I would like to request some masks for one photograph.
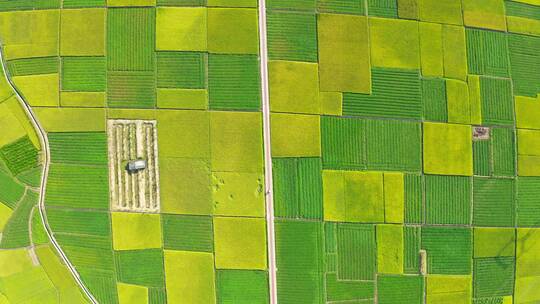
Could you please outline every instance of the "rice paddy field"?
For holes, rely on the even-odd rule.
[[[13,91],[4,77],[4,70],[0,69],[1,74],[0,87],[0,123],[1,127],[0,146],[0,303],[60,303],[87,302],[67,269],[55,252],[48,238],[39,213],[38,200],[42,167],[41,146],[38,137]]]
[[[536,0],[266,0],[266,36],[260,36],[258,0],[0,0],[0,36],[3,66],[0,81],[0,303],[175,303],[317,304],[324,303],[437,304],[540,304],[540,2]],[[131,193],[128,185],[114,182],[109,153],[120,138],[119,151],[135,151],[141,144],[151,151],[152,185],[139,180],[141,191],[159,199],[151,208],[119,208],[118,194]],[[108,125],[115,121],[144,121],[152,126],[153,136],[132,136],[126,131],[111,132]],[[274,241],[269,240],[265,195],[273,192]],[[264,125],[270,129],[271,167],[265,167]],[[26,102],[46,134],[46,144],[23,108]],[[64,253],[92,297],[87,296],[60,255]],[[264,81],[269,85],[269,113],[263,113]],[[267,59],[259,48],[261,38],[267,41]],[[273,185],[265,185],[265,174],[272,172]],[[260,66],[268,59],[268,80]],[[122,171],[124,160],[114,165],[114,170]],[[47,173],[45,186],[41,184],[44,167]],[[276,299],[271,287],[276,276]]]

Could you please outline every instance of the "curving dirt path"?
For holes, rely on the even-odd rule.
[[[2,68],[4,72],[4,76],[11,88],[35,129],[40,141],[42,149],[43,168],[41,178],[40,184],[38,205],[41,219],[48,237],[64,263],[68,268],[78,285],[92,303],[97,304],[97,301],[82,281],[77,271],[68,259],[56,240],[48,223],[44,202],[50,162],[50,152],[47,134],[37,119],[30,106],[23,97],[12,81],[4,58],[4,52],[3,45],[0,45],[0,60]]]

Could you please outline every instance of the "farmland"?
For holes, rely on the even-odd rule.
[[[0,302],[15,303],[306,303],[540,303],[540,257],[540,67],[540,2],[534,0],[141,0],[0,0],[0,36],[4,74],[0,79]],[[145,159],[147,167],[135,172],[125,171],[128,161]]]
[[[50,158],[45,197],[47,219],[56,240],[79,275],[84,285],[99,303],[155,303],[235,301],[255,279],[257,289],[250,293],[260,301],[268,301],[268,291],[263,167],[262,124],[258,52],[257,5],[251,1],[226,4],[205,5],[140,1],[63,1],[59,5],[44,3],[38,10],[28,11],[29,6],[0,7],[0,23],[10,25],[1,29],[5,59],[13,82],[33,111],[47,134]],[[128,174],[124,163],[134,158],[146,158],[149,170]],[[25,188],[10,184],[8,192],[0,192],[13,205],[25,192]],[[23,32],[20,17],[27,17],[33,25],[27,30],[34,35],[20,45],[16,38]],[[28,150],[19,161],[18,171],[30,166],[27,159],[39,154]],[[14,136],[5,142],[23,149],[29,145],[31,137],[16,142]],[[183,269],[192,275],[181,278],[176,275]],[[252,249],[247,252],[237,251],[238,246]],[[132,178],[127,189],[121,181]],[[201,285],[190,287],[194,279]]]
[[[40,181],[43,161],[39,139],[9,84],[5,81],[3,68],[0,82],[1,102],[0,101],[2,133],[0,141],[0,277],[1,284],[0,302],[27,302],[66,303],[71,300],[86,304],[86,300],[65,266],[55,252],[43,226],[38,205]],[[19,68],[19,61],[9,66],[10,71],[19,74],[32,73],[33,69],[47,69],[50,60],[46,59],[31,66],[23,64]]]
[[[524,303],[540,301],[532,286],[538,283],[538,272],[523,246],[536,244],[538,225],[538,192],[533,185],[537,182],[535,142],[537,126],[529,120],[539,106],[539,58],[533,48],[540,48],[538,19],[524,13],[539,10],[537,1],[268,1],[267,10],[272,162],[276,234],[277,298],[280,303]],[[473,137],[476,125],[489,128],[487,138]],[[520,256],[518,246],[527,257]],[[522,238],[529,232],[530,240]]]

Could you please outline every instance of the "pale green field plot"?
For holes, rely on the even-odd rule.
[[[466,41],[464,28],[459,26],[445,25],[444,24],[442,33],[443,41],[443,48],[444,56],[443,54],[444,68],[444,76],[448,78],[452,78],[466,81],[468,71],[467,64]]]
[[[467,80],[468,87],[469,91],[470,115],[470,124],[476,124],[480,125],[482,122],[482,105],[480,83],[480,77],[475,75],[468,75]]]
[[[537,255],[540,250],[540,229],[534,228],[518,228],[517,233],[516,267],[515,303],[532,303],[540,301],[540,292],[537,287],[540,282],[540,257]]]
[[[318,65],[314,63],[297,62],[289,61],[270,61],[269,64],[270,107],[272,112],[281,112],[311,114],[319,114],[321,111],[321,105],[319,97],[319,82]]]
[[[371,93],[371,82],[370,53],[368,41],[369,37],[367,17],[331,14],[318,14],[318,35],[320,86],[321,91],[330,91],[366,93]]]
[[[156,18],[156,50],[200,51],[207,51],[207,8],[181,8],[161,7],[157,9]]]
[[[0,251],[0,277],[5,277],[21,272],[26,269],[31,268],[33,265],[28,252],[24,247],[20,249],[10,250],[4,250]]]
[[[207,0],[207,6],[212,7],[257,7],[258,1],[256,0]]]
[[[262,117],[260,113],[234,112],[210,112],[210,133],[211,155],[211,163],[213,171],[252,172],[257,173],[262,172],[263,168],[262,125]]]
[[[4,204],[2,203],[0,203],[0,232],[2,232],[6,224],[10,218],[13,212],[12,209],[11,209]]]
[[[474,257],[486,257],[509,256],[514,256],[515,252],[515,230],[510,228],[474,228]]]
[[[65,266],[53,250],[50,245],[37,248],[36,253],[39,259],[40,263],[43,267],[49,278],[58,291],[59,303],[87,303],[88,301],[79,288],[79,287]]]
[[[540,301],[540,290],[536,287],[540,285],[540,276],[536,276],[532,277],[517,278],[516,281],[514,300],[514,304],[522,304],[535,303]],[[509,301],[509,304],[512,304],[512,301]]]
[[[515,96],[516,123],[517,128],[532,129],[540,129],[540,120],[537,118],[540,117],[540,99],[536,98],[520,96]]]
[[[507,21],[508,31],[511,32],[523,34],[527,34],[536,36],[540,36],[540,20],[537,20],[526,18],[511,16],[507,16]]]
[[[403,273],[403,248],[404,250],[403,241],[403,227],[399,225],[376,225],[377,251],[377,268],[378,273],[391,274],[399,274]]]
[[[463,0],[463,17],[465,26],[484,28],[489,29],[502,31],[506,31],[506,23],[504,1],[502,0]]]
[[[204,89],[157,89],[157,104],[158,108],[167,109],[165,108],[174,109],[202,110],[208,109],[208,91]]]
[[[105,54],[105,23],[106,9],[75,9],[73,10],[61,10],[61,17],[60,42],[60,56],[99,56]]]
[[[459,25],[463,24],[462,10],[461,1],[449,0],[419,0],[418,3],[420,20],[429,22],[438,23]]]
[[[264,217],[265,213],[264,192],[264,176],[256,173],[220,172],[214,172],[212,175],[212,189],[214,210],[213,215],[232,216],[241,216]]]
[[[112,7],[117,6],[123,7],[124,6],[138,6],[136,7],[143,6],[155,6],[156,4],[156,0],[107,0],[107,4]]]
[[[521,176],[540,176],[540,160],[538,156],[536,155],[518,155],[518,174]]]
[[[436,123],[424,123],[423,133],[424,133],[423,149],[424,153],[424,172],[431,174],[462,175],[471,176],[473,172],[472,145],[472,131],[470,126],[463,125]]]
[[[162,247],[161,225],[160,215],[156,214],[146,214],[119,212],[112,212],[112,219],[113,245],[115,250],[127,250],[151,248],[158,248]]]
[[[60,92],[60,105],[63,107],[88,107],[90,108],[94,107],[104,108],[106,103],[105,100],[106,97],[104,92]]]
[[[416,69],[420,67],[420,54],[419,31],[418,22],[405,20],[400,20],[376,18],[370,18],[369,22],[370,30],[371,62],[372,66],[381,67],[389,67],[409,69]]]
[[[534,130],[518,129],[517,133],[518,137],[518,153],[521,155],[540,155],[540,130]]]
[[[9,84],[5,78],[5,72],[3,66],[0,66],[0,103],[8,98],[14,94]]]
[[[165,272],[167,291],[167,303],[206,303],[210,304],[216,302],[215,295],[215,281],[214,256],[210,253],[164,250],[165,268]]]
[[[34,112],[47,132],[64,132],[87,131],[105,131],[105,110],[103,109],[66,108],[33,108]]]
[[[347,222],[366,222],[370,223],[377,222],[384,223],[384,197],[383,174],[379,172],[345,171],[337,171],[325,170],[322,175],[323,181],[323,188],[324,218],[326,221]]]
[[[208,160],[185,158],[168,158],[160,157],[160,185],[161,207],[163,212],[177,214],[211,215],[213,211],[210,166]]]
[[[267,266],[266,243],[266,227],[264,219],[248,218],[222,217],[214,217],[214,235],[215,261],[216,268],[221,269],[254,269],[265,270]],[[242,248],[242,250],[237,249]]]
[[[469,89],[467,83],[459,80],[448,79],[446,82],[447,100],[448,109],[447,110],[449,123],[464,124],[470,124],[471,113],[469,97]]]
[[[419,24],[420,49],[421,65],[422,74],[425,76],[442,77],[444,72],[443,59],[442,25],[433,23],[421,22]]]
[[[58,26],[60,19],[60,14],[58,10],[37,10],[35,11],[7,12],[0,13],[0,35],[5,46],[5,53],[6,59],[36,57],[57,56],[59,52],[58,47],[59,38],[58,31]]]
[[[26,133],[25,129],[22,127],[17,119],[11,112],[7,104],[8,103],[0,103],[0,129],[4,131],[0,135],[0,146],[3,146],[12,142],[13,142],[19,138],[24,136]]]
[[[518,160],[518,174],[521,176],[540,176],[540,130],[518,129],[517,134]]]
[[[148,288],[143,286],[133,285],[131,284],[117,283],[118,296],[120,304],[148,304]]]
[[[271,114],[271,133],[272,157],[308,157],[321,155],[320,128],[320,117],[317,115],[305,115],[283,114]]]
[[[57,291],[42,267],[39,266],[26,269],[21,272],[2,279],[2,291],[6,296],[10,303],[56,303],[58,300]]]
[[[46,74],[44,75],[39,75],[19,76],[13,77],[13,82],[23,94],[25,99],[31,106],[40,107],[48,106],[53,107],[59,106],[59,74]]]
[[[540,5],[540,0],[513,0],[513,1],[527,4],[536,5]]]
[[[162,110],[157,111],[158,133],[158,141],[160,157],[175,157],[206,158],[210,158],[210,113],[202,111],[183,111]]]
[[[142,6],[155,6],[156,4],[156,0],[107,0],[107,5],[112,7],[119,6],[135,6],[139,7]]]
[[[383,177],[384,179],[384,190],[385,212],[385,223],[404,223],[405,205],[405,194],[404,173],[384,173]]]
[[[471,276],[455,276],[431,275],[426,278],[426,304],[467,304],[471,302],[472,290],[472,280]]]
[[[321,107],[321,114],[328,115],[332,115],[341,116],[343,112],[342,109],[343,99],[343,95],[339,92],[320,92],[319,95]]]
[[[208,8],[208,48],[209,52],[214,53],[243,54],[257,54],[259,45],[258,38],[258,26],[257,9],[215,8]]]
[[[153,120],[157,119],[157,111],[153,109],[121,109],[107,108],[106,111],[106,115],[108,119],[138,119]]]
[[[13,96],[2,103],[0,103],[1,108],[4,104],[7,108],[3,110],[9,110],[13,116],[17,119],[19,123],[26,132],[35,147],[39,149],[40,145],[40,141],[39,140],[35,129],[31,122],[28,119],[26,112],[23,110],[17,97]],[[13,128],[17,130],[14,123],[9,129]],[[3,113],[7,113],[6,111],[2,111]]]

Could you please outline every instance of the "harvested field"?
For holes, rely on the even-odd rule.
[[[157,130],[155,121],[133,120],[108,120],[108,146],[109,168],[110,195],[111,209],[117,211],[159,212],[160,207],[159,198],[159,174],[157,156]],[[146,167],[139,170],[127,170],[128,162],[137,160],[142,160],[146,161]]]

